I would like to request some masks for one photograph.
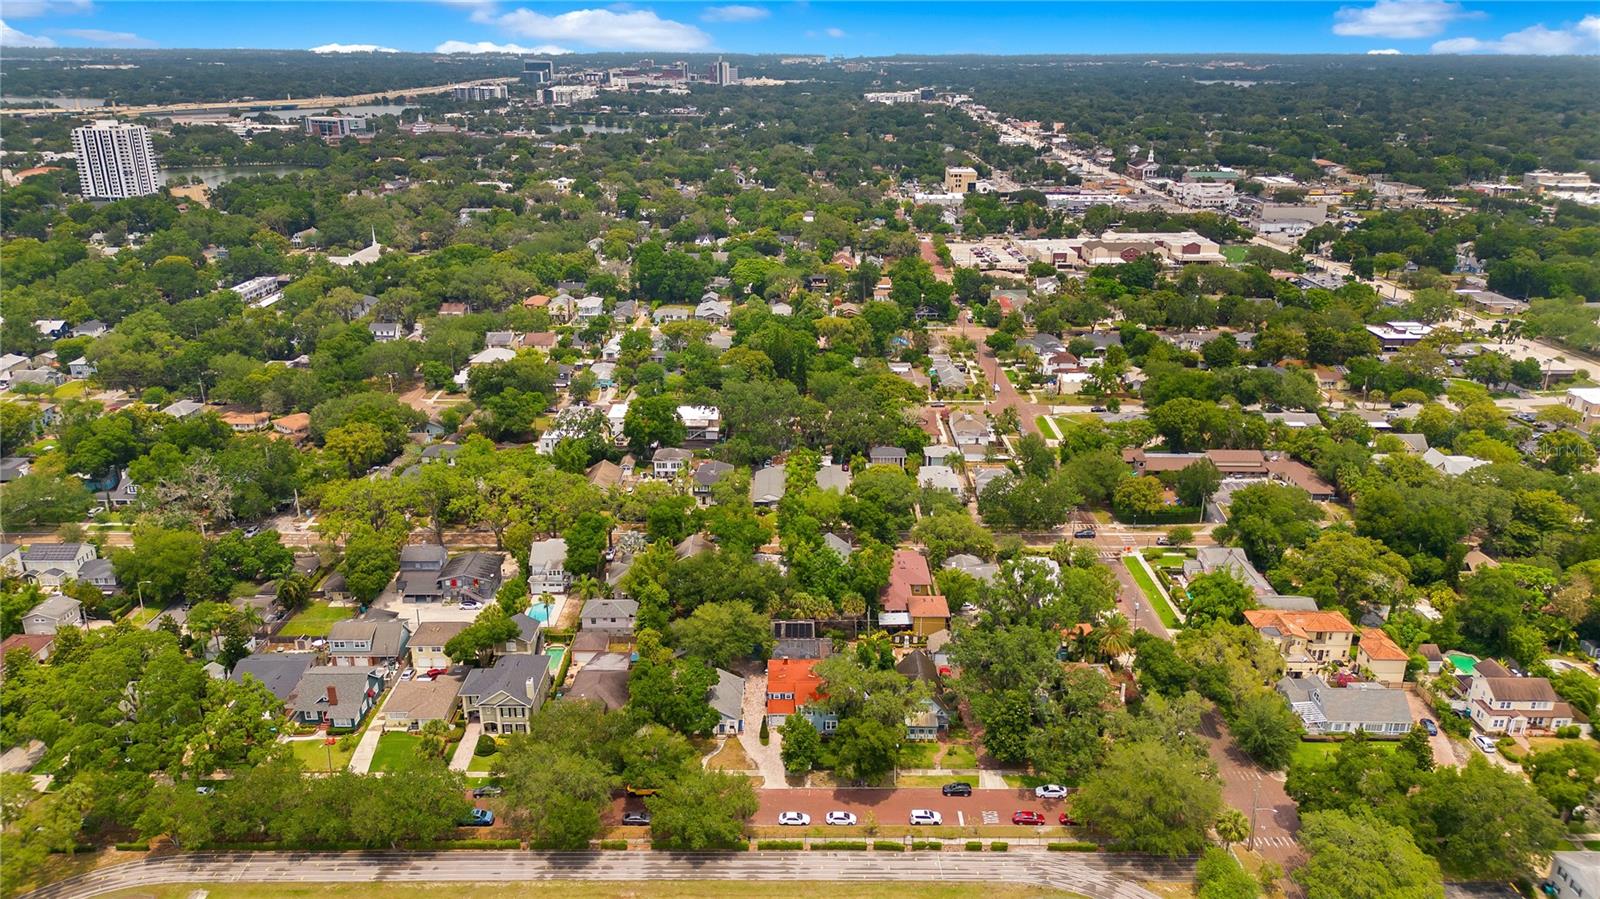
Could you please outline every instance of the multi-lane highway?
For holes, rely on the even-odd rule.
[[[1187,881],[1193,877],[1193,862],[1128,855],[1078,854],[1019,851],[1004,853],[759,852],[728,854],[683,854],[639,851],[594,853],[545,853],[508,851],[321,853],[200,853],[153,858],[104,868],[34,891],[29,899],[77,899],[159,884],[435,882],[508,882],[533,880],[664,881],[726,880],[788,882],[839,881],[933,883],[964,882],[1008,882],[1049,886],[1100,899],[1157,899],[1141,882]]]
[[[515,77],[483,79],[440,85],[396,89],[346,96],[323,96],[303,98],[259,99],[232,101],[208,101],[137,106],[108,106],[85,109],[67,109],[55,107],[0,108],[0,116],[72,115],[77,116],[95,115],[129,117],[242,110],[320,109],[368,104],[385,98],[446,93],[457,87],[488,82],[509,83],[517,81]]]

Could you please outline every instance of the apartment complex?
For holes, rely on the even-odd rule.
[[[119,123],[113,120],[100,120],[71,132],[80,178],[80,191],[85,198],[100,199],[122,199],[153,194],[160,190],[162,183],[148,129],[144,126]]]

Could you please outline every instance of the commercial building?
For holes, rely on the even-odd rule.
[[[551,83],[554,79],[554,65],[552,60],[524,60],[521,78],[523,83],[537,86]]]
[[[867,102],[893,105],[919,102],[921,98],[921,92],[917,90],[903,91],[868,92],[863,94],[863,99]]]
[[[501,83],[487,82],[482,82],[451,88],[452,99],[459,101],[485,101],[506,99],[509,93],[506,85]]]
[[[959,194],[970,192],[974,190],[978,181],[978,173],[974,168],[963,166],[946,167],[944,179],[945,192]]]
[[[1600,388],[1570,388],[1565,398],[1565,404],[1583,417],[1579,424],[1585,428],[1590,428],[1600,421]]]
[[[542,89],[539,93],[539,99],[542,104],[553,106],[568,106],[578,101],[595,98],[598,94],[598,90],[594,85],[554,85]]]
[[[119,123],[113,120],[101,120],[72,131],[73,145],[80,177],[80,191],[85,198],[102,199],[121,199],[154,194],[160,190],[162,183],[148,129],[144,126]]]
[[[351,116],[329,115],[308,115],[303,122],[305,132],[319,137],[325,140],[338,140],[366,130],[365,119]]]
[[[1190,182],[1186,181],[1177,183],[1172,186],[1172,194],[1182,205],[1193,208],[1219,208],[1231,205],[1235,197],[1234,185],[1230,182],[1222,181],[1210,181]]]

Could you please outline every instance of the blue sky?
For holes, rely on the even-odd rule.
[[[438,0],[331,2],[264,0],[205,0],[201,2],[147,2],[143,0],[7,0],[0,8],[0,43],[6,46],[341,49],[359,48],[433,52],[533,52],[636,51],[653,55],[700,52],[872,55],[896,53],[1447,53],[1600,54],[1600,8],[1592,2],[1455,2],[1451,0],[1361,0],[1357,2],[1151,2],[1144,0],[1045,2],[956,2],[945,0],[858,3],[827,0],[775,3],[551,3]]]

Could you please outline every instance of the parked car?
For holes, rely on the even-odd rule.
[[[1157,537],[1156,542],[1156,546],[1172,546],[1173,544],[1171,538],[1165,535]]]
[[[463,600],[459,605],[460,608],[464,610],[473,610],[481,608],[481,603],[476,600],[469,599],[467,600]]]
[[[195,790],[196,794],[203,796],[212,796],[216,792],[214,787],[206,785],[196,786]]]
[[[433,678],[448,673],[448,669],[444,668],[431,668],[426,673],[428,677]]]
[[[1082,539],[1093,539],[1096,535],[1095,529],[1091,528],[1082,528],[1075,531],[1073,535],[1075,538]]]
[[[810,824],[810,818],[808,814],[796,811],[787,811],[779,813],[778,820],[779,825],[796,826],[806,826]]]
[[[972,796],[973,792],[972,785],[962,782],[945,783],[941,788],[942,795],[949,797],[955,796],[960,797]]]
[[[488,785],[476,788],[472,792],[473,797],[479,799],[483,798],[501,796],[505,792],[503,788],[495,785]]]
[[[622,824],[630,826],[648,826],[651,822],[651,817],[648,812],[640,811],[625,812],[622,817]]]
[[[1436,736],[1439,732],[1437,725],[1433,720],[1424,718],[1420,721],[1423,728],[1429,736]]]
[[[1492,754],[1496,752],[1497,748],[1494,741],[1487,736],[1480,734],[1475,734],[1471,737],[1471,741],[1482,751],[1487,754]]]
[[[462,822],[462,826],[479,827],[492,826],[495,822],[495,816],[492,810],[475,808],[471,810],[469,817]]]
[[[840,826],[854,826],[857,822],[857,817],[852,813],[844,811],[831,811],[826,814],[825,819],[826,824]]]
[[[401,672],[399,679],[402,681],[409,681],[415,676],[415,669],[408,667]]]
[[[1076,826],[1078,822],[1072,818],[1070,814],[1066,812],[1062,812],[1059,817],[1059,823],[1063,826]]]
[[[1041,813],[1033,811],[1019,810],[1014,813],[1012,817],[1012,823],[1015,825],[1036,826],[1046,824],[1046,817]]]
[[[937,826],[942,824],[942,817],[940,813],[936,811],[924,809],[914,809],[910,812],[909,819],[910,825],[928,825]]]
[[[1058,799],[1065,798],[1068,794],[1067,788],[1058,784],[1045,784],[1035,788],[1035,792],[1036,798],[1043,799]]]

